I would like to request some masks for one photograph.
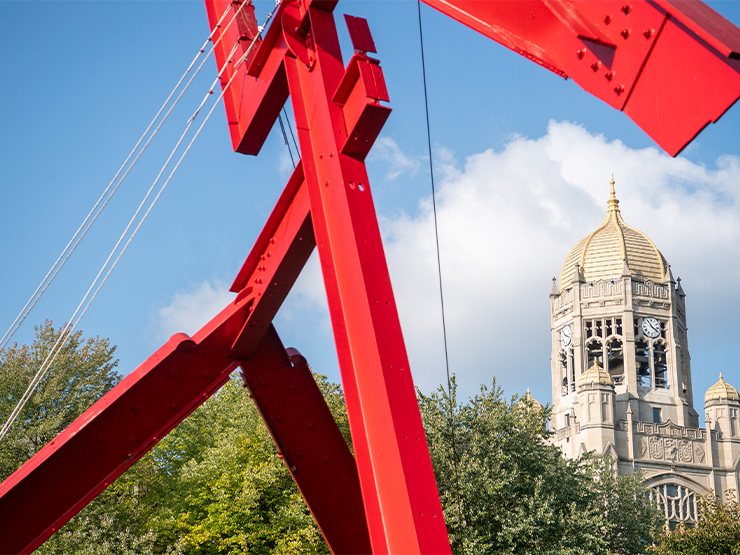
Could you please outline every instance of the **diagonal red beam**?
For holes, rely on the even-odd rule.
[[[293,55],[284,60],[302,154],[314,228],[335,337],[373,553],[450,553],[450,547],[407,358],[362,152],[358,154],[353,144],[372,143],[379,129],[371,122],[388,116],[378,103],[383,72],[373,75],[373,94],[365,78],[357,80],[344,105],[334,95],[345,74],[333,14],[313,4],[299,8],[294,4],[286,6],[280,23]],[[355,94],[363,98],[366,117],[355,117],[357,108],[351,100]]]
[[[450,547],[397,314],[366,171],[363,160],[391,110],[380,103],[388,99],[380,64],[366,56],[362,46],[345,71],[332,12],[335,2],[314,1],[284,2],[238,88],[240,97],[251,98],[257,106],[265,104],[265,91],[286,77],[296,119],[312,222],[322,267],[342,375],[370,539],[374,553],[449,553]],[[274,120],[270,107],[263,111],[239,111],[226,105],[227,117],[232,124],[232,143],[238,152],[256,152]],[[257,347],[251,335],[251,323],[247,323],[232,353],[245,357]],[[235,6],[223,0],[207,1],[211,23]],[[235,288],[243,287],[249,280],[241,279]],[[243,273],[255,276],[251,268]]]
[[[570,77],[584,89],[627,115],[672,156],[676,156],[709,122],[715,122],[740,96],[740,30],[699,0],[635,0],[627,3],[614,0],[423,0],[427,4],[563,77]]]
[[[332,552],[336,554],[370,554],[371,549],[357,469],[354,459],[314,379],[305,359],[294,348],[291,355],[284,349],[274,329],[271,325],[251,358],[241,364],[244,381],[288,468]]]
[[[0,553],[30,553],[145,453],[225,382],[239,363],[228,356],[231,343],[241,327],[249,311],[248,303],[237,301],[229,306],[208,324],[199,341],[195,341],[183,334],[177,334],[0,485]]]
[[[191,338],[177,333],[168,342],[0,485],[0,553],[30,553],[152,447],[223,384],[239,363],[232,350],[237,339],[242,337],[250,350],[259,344],[273,318],[315,245],[301,165],[296,169],[261,235],[265,240],[254,247],[240,276],[260,282],[243,288],[235,300]],[[266,249],[271,255],[268,261],[260,261]]]

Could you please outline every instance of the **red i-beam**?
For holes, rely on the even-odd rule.
[[[289,94],[292,102],[312,220],[333,326],[371,544],[375,553],[443,553],[451,551],[418,407],[382,245],[364,159],[390,112],[380,101],[389,101],[379,63],[366,55],[375,48],[365,20],[347,18],[356,52],[345,69],[332,11],[336,2],[283,2],[259,50],[244,68],[239,68],[225,99],[233,145],[240,153],[257,154]],[[210,24],[214,26],[230,1],[207,2]],[[216,60],[225,60],[229,47],[239,36],[222,41]],[[238,291],[256,284],[245,280],[241,272],[232,289]],[[252,347],[246,341],[236,340],[235,352]],[[247,31],[243,38],[249,41],[253,32]]]
[[[292,101],[302,158],[233,285],[238,298],[192,338],[179,333],[0,486],[0,553],[28,553],[37,547],[217,389],[237,366],[242,366],[245,383],[333,553],[451,553],[389,277],[364,160],[391,111],[380,102],[389,100],[379,62],[366,55],[375,48],[365,20],[347,17],[356,54],[344,68],[332,11],[336,2],[306,1],[282,3],[264,39],[243,65],[225,71],[222,85],[234,79],[224,98],[233,144],[240,153],[257,154],[289,95]],[[301,356],[287,353],[270,324],[315,246],[319,251],[341,371],[356,459],[352,458]],[[215,50],[220,68],[237,42],[236,60],[245,52],[257,32],[253,6],[247,4]],[[241,3],[218,0],[206,3],[212,29],[227,10],[237,11]]]

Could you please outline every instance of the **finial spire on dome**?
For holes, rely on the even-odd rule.
[[[608,205],[608,212],[619,212],[618,206],[619,202],[616,197],[615,190],[614,184],[615,186],[614,176],[612,172],[610,183],[610,196],[607,203]]]

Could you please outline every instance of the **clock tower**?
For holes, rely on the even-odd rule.
[[[740,430],[725,416],[725,426],[737,440],[710,423],[719,421],[715,413],[731,415],[734,407],[740,408],[740,397],[727,394],[728,388],[715,387],[724,394],[722,408],[708,414],[708,429],[699,428],[698,414],[694,408],[686,320],[685,294],[679,280],[675,280],[666,259],[648,236],[626,224],[621,215],[612,177],[606,216],[600,227],[577,243],[566,258],[550,294],[552,347],[551,364],[553,404],[550,428],[554,433],[552,441],[570,458],[590,451],[615,458],[620,475],[642,470],[669,522],[694,521],[697,516],[696,493],[705,494],[711,489],[724,496],[724,491],[733,487],[737,498],[740,457]]]

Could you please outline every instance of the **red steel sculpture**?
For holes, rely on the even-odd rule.
[[[391,111],[380,62],[366,55],[376,51],[366,20],[345,16],[355,53],[344,67],[333,14],[336,0],[283,0],[265,36],[243,65],[229,67],[222,77],[222,86],[234,79],[223,97],[234,150],[256,156],[287,99],[291,99],[302,157],[231,288],[238,297],[194,336],[176,335],[0,485],[0,553],[30,553],[219,388],[239,366],[245,382],[285,462],[333,553],[449,554],[450,546],[419,412],[364,161]],[[430,5],[564,77],[569,76],[588,91],[627,114],[673,156],[711,121],[715,121],[740,97],[740,30],[700,2],[691,0],[616,1],[608,0],[423,0]],[[301,354],[284,348],[271,322],[314,248],[318,249],[329,305],[355,451],[353,459]],[[258,33],[253,6],[246,5],[215,50],[220,68],[236,43],[238,59]],[[206,7],[212,29],[227,10],[238,11],[243,0],[207,0]]]

